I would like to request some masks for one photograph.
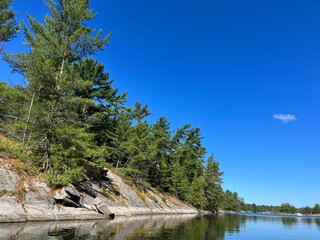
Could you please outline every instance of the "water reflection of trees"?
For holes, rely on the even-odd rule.
[[[111,221],[107,220],[85,221],[32,223],[6,224],[0,224],[0,239],[63,239],[67,240],[76,239],[82,240],[86,239],[90,240],[107,239],[125,239],[129,240],[134,239],[159,239],[168,240],[197,239],[223,240],[227,236],[237,234],[250,222],[268,222],[274,224],[281,224],[287,228],[292,228],[300,222],[310,225],[316,224],[320,228],[320,219],[284,217],[256,216],[229,214],[213,216],[178,215],[164,216],[146,216],[123,218],[119,217]]]
[[[311,226],[313,222],[313,219],[311,218],[301,218],[303,223],[308,224],[306,225]]]
[[[235,215],[220,215],[216,216],[204,216],[198,217],[182,225],[175,229],[170,233],[167,234],[163,233],[154,238],[169,239],[208,239],[217,240],[224,239],[226,233],[234,234],[240,231],[242,225],[245,221],[245,216]]]
[[[232,215],[206,216],[184,215],[174,215],[172,216],[147,216],[124,218],[117,218],[111,221],[106,220],[88,221],[30,223],[10,224],[0,224],[0,239],[62,239],[66,240],[77,239],[81,240],[86,239],[141,239],[145,238],[152,239],[207,239],[218,240],[223,239],[226,233],[234,234],[240,231],[241,227],[245,222],[245,216]]]
[[[320,230],[320,218],[316,218],[318,219],[315,219],[315,223],[318,227]]]
[[[281,218],[281,220],[283,224],[284,227],[289,228],[293,228],[296,224],[297,226],[298,220],[298,219],[294,217],[290,217],[288,218],[285,217]]]

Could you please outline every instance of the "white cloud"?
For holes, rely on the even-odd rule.
[[[284,124],[288,123],[289,122],[297,120],[296,116],[291,114],[275,114],[274,113],[273,118],[279,120]]]

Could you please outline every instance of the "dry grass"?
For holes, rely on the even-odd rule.
[[[122,204],[127,207],[128,207],[128,205],[123,196],[124,195],[119,195],[115,197],[117,198],[117,200]]]
[[[115,202],[115,199],[114,198],[109,191],[104,188],[101,188],[100,190],[102,195],[109,199],[110,201]]]

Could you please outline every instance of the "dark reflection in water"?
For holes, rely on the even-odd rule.
[[[316,218],[318,219],[315,219],[315,222],[319,229],[320,229],[320,218]]]
[[[80,240],[123,239],[129,240],[138,239],[157,239],[172,240],[193,239],[197,240],[206,239],[214,240],[231,239],[286,239],[280,236],[297,236],[297,238],[285,238],[288,239],[299,239],[299,233],[306,239],[310,239],[317,234],[320,236],[320,219],[314,218],[305,218],[281,217],[227,214],[214,216],[179,215],[161,216],[119,217],[113,220],[68,221],[64,222],[37,222],[6,224],[0,224],[0,239],[24,239],[22,240],[53,239],[69,240],[76,239]],[[275,228],[278,231],[273,233],[279,235],[270,235]]]
[[[311,226],[313,222],[313,219],[311,218],[302,218],[302,222],[303,222],[307,225]]]
[[[293,217],[289,218],[284,218],[286,217],[282,218],[281,219],[281,220],[284,226],[288,228],[293,228],[296,224],[297,226],[298,220],[298,219]]]

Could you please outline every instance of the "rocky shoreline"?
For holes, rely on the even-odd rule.
[[[173,196],[159,192],[151,188],[141,191],[128,184],[119,176],[110,170],[107,171],[103,180],[90,179],[53,191],[47,186],[44,180],[40,177],[29,176],[23,171],[19,172],[12,166],[12,162],[17,160],[5,160],[0,158],[0,222],[52,221],[53,220],[77,220],[104,219],[116,216],[147,215],[156,214],[197,214],[198,210],[182,202]]]

